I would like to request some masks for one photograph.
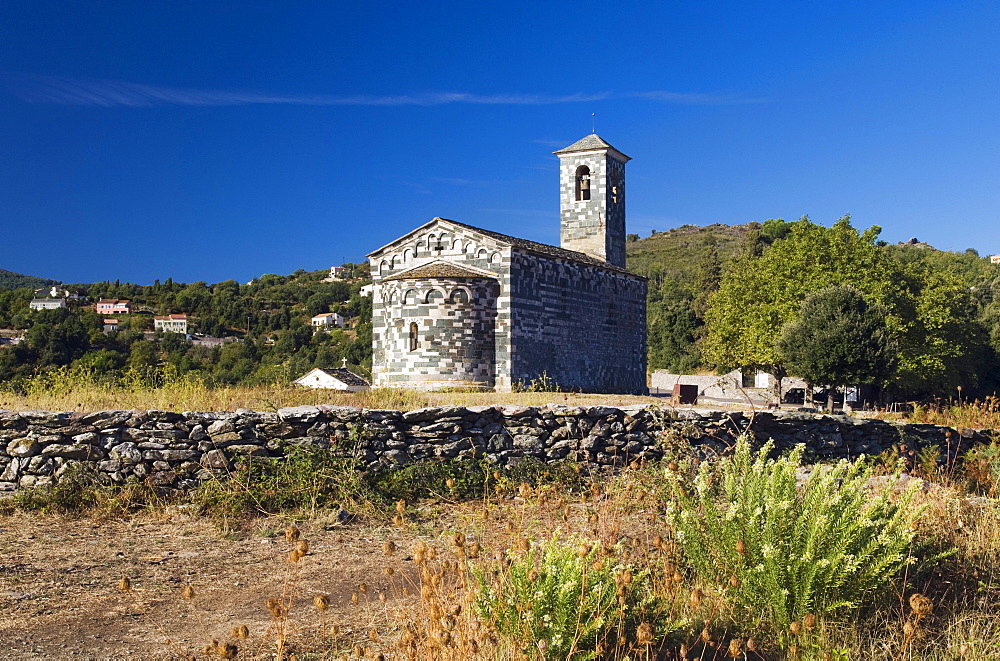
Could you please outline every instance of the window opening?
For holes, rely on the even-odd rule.
[[[409,351],[416,351],[418,347],[418,324],[415,322],[411,322],[409,326]]]
[[[575,182],[576,201],[588,201],[591,199],[590,186],[590,169],[586,166],[581,166],[577,168]]]

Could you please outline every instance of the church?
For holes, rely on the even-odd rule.
[[[646,279],[625,270],[625,164],[631,159],[593,133],[556,153],[560,160],[560,247],[509,236],[453,220],[436,218],[368,255],[373,281],[373,386],[437,390],[467,388],[508,392],[519,387],[543,386],[583,392],[646,394]]]

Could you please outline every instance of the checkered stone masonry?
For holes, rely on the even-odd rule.
[[[560,246],[564,248],[588,254],[605,260],[614,265],[624,268],[626,260],[625,245],[625,199],[624,195],[625,177],[625,163],[613,149],[564,154],[560,155],[560,196],[561,218]],[[582,165],[590,169],[590,200],[576,201],[576,183],[577,171]]]
[[[543,373],[561,388],[591,392],[644,394],[646,390],[646,357],[645,280],[625,272],[596,268],[584,264],[514,251],[511,267],[511,307],[513,311],[511,333],[512,355],[511,376],[513,381],[527,384]]]
[[[425,278],[396,280],[383,288],[383,295],[389,302],[382,307],[381,341],[386,363],[380,377],[381,385],[400,386],[418,385],[424,388],[471,387],[491,389],[495,386],[495,328],[499,290],[498,281],[486,278],[476,279]]]

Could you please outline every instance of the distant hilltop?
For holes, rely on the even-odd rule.
[[[0,289],[10,289],[25,288],[38,289],[55,285],[61,283],[56,280],[21,274],[6,270],[0,268]]]

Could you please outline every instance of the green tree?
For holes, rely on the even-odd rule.
[[[884,308],[869,306],[861,292],[849,285],[834,285],[811,294],[803,303],[797,319],[785,326],[777,345],[780,354],[790,370],[811,384],[837,385],[882,384],[893,372],[896,355],[896,347],[886,328]],[[832,411],[834,403],[832,388],[828,394],[827,407]]]
[[[809,294],[832,284],[850,283],[862,291],[870,300],[887,308],[887,322],[891,333],[902,325],[893,307],[899,297],[900,289],[892,263],[876,243],[881,228],[874,226],[861,233],[851,226],[849,217],[842,217],[830,228],[815,224],[806,217],[792,224],[784,239],[777,240],[760,254],[758,246],[747,246],[724,274],[718,291],[711,298],[705,315],[708,331],[702,350],[707,361],[719,368],[763,369],[779,379],[787,374],[787,364],[777,346],[783,327],[797,318],[801,303]]]

